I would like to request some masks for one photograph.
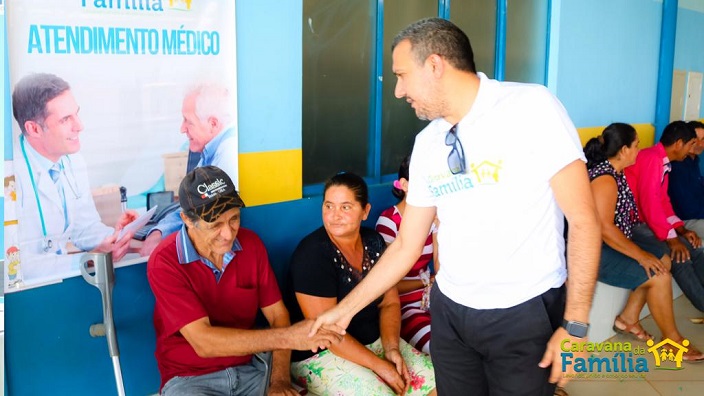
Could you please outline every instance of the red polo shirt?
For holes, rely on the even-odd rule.
[[[213,326],[218,326],[243,329],[252,329],[259,308],[271,305],[281,300],[281,295],[264,246],[258,236],[249,230],[240,227],[233,249],[234,257],[222,274],[218,283],[212,269],[202,262],[183,228],[164,239],[151,255],[147,265],[147,276],[155,298],[154,324],[157,338],[155,355],[161,375],[161,387],[174,376],[184,376],[201,375],[248,363],[252,355],[212,358],[200,358],[179,331],[182,327],[194,321],[207,316]]]

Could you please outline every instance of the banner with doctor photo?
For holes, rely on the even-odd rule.
[[[187,170],[215,155],[227,162],[223,166],[237,185],[237,136],[235,2],[214,0],[13,0],[6,8],[11,93],[20,92],[12,121],[13,180],[6,179],[6,190],[12,184],[16,218],[8,235],[15,237],[19,260],[13,255],[13,280],[6,279],[6,292],[80,275],[78,264],[82,251],[111,251],[122,238],[119,228],[147,210],[147,193],[169,190],[178,192],[178,183]],[[129,245],[117,266],[146,261],[139,253],[139,241],[128,239]],[[47,85],[60,92],[47,101],[42,114],[36,102],[49,91]],[[127,203],[121,202],[121,186],[126,189]],[[71,86],[67,91],[62,88],[63,82]],[[17,117],[25,120],[20,127]]]

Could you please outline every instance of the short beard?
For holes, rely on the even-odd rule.
[[[429,99],[424,107],[415,113],[420,120],[427,121],[432,121],[432,120],[444,117],[448,110],[448,105],[441,87],[437,85],[433,85],[429,90],[427,96]]]
[[[424,121],[430,121],[430,120],[426,114],[418,112],[416,112],[416,115],[419,120]]]
[[[442,118],[447,109],[446,102],[445,100],[439,100],[431,106],[425,107],[416,111],[416,115],[419,120],[426,121],[431,121],[435,119]]]

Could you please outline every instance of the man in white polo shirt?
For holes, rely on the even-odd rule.
[[[562,342],[585,342],[601,244],[600,227],[576,130],[560,102],[543,86],[500,82],[475,71],[472,50],[467,36],[449,21],[432,17],[410,25],[395,38],[393,47],[393,69],[398,79],[395,94],[409,102],[419,118],[433,121],[417,136],[411,160],[409,192],[400,234],[364,281],[335,308],[319,317],[314,327],[335,324],[345,327],[355,313],[402,278],[419,256],[436,213],[440,223],[438,237],[441,266],[431,295],[432,325],[431,353],[435,367],[439,395],[465,395],[470,388],[475,395],[553,395],[556,382],[566,383],[561,364]],[[565,258],[564,217],[570,224],[566,269]]]

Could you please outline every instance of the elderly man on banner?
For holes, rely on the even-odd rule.
[[[119,261],[127,252],[133,233],[127,232],[121,235],[120,230],[136,218],[136,212],[128,211],[121,215],[114,228],[102,223],[91,194],[85,162],[78,152],[80,148],[80,135],[84,127],[78,115],[79,107],[67,82],[52,74],[38,73],[26,76],[15,85],[12,97],[13,113],[21,131],[18,141],[14,142],[14,167],[17,184],[19,236],[23,275],[25,281],[36,281],[56,279],[77,268],[73,268],[72,251],[112,252],[113,260]]]
[[[238,161],[237,136],[233,118],[233,113],[235,109],[230,90],[219,84],[201,84],[190,89],[183,100],[181,132],[187,135],[190,154],[200,154],[200,159],[194,167],[189,159],[188,173],[195,167],[214,165],[225,171],[232,179],[237,180],[238,172]],[[140,255],[145,256],[149,255],[164,237],[178,230],[183,223],[180,217],[180,211],[177,210],[165,216],[150,232],[140,250]]]

